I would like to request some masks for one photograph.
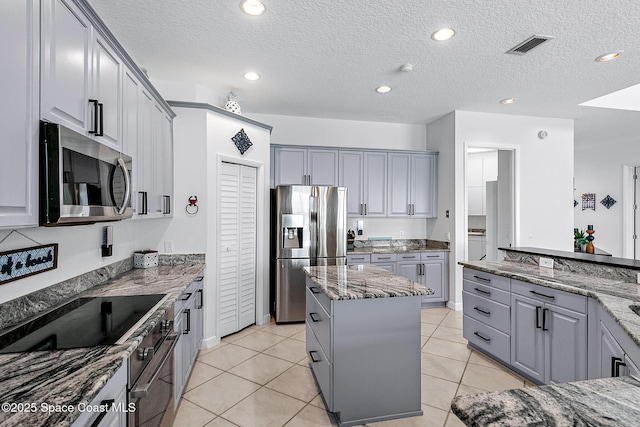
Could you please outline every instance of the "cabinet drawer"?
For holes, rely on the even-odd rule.
[[[307,296],[308,298],[310,293],[315,299],[325,310],[329,315],[333,315],[332,314],[331,300],[329,298],[311,279],[307,278],[306,280],[307,290]],[[306,306],[309,307],[309,305]]]
[[[445,258],[445,253],[443,252],[425,252],[421,254],[421,261],[438,260],[444,260]]]
[[[330,340],[331,322],[331,317],[312,293],[309,288],[307,288],[306,303],[306,323],[310,326],[323,350],[324,350],[326,354],[331,354]]]
[[[471,344],[498,359],[506,363],[510,363],[510,336],[472,318],[464,314],[463,319],[463,335]]]
[[[396,254],[372,254],[371,257],[371,262],[374,263],[385,263],[394,262],[398,259]]]
[[[465,280],[469,280],[478,283],[494,287],[509,292],[510,290],[510,280],[509,278],[468,268],[464,268],[463,277]]]
[[[476,295],[510,306],[510,293],[498,289],[491,286],[486,285],[476,282],[464,279],[463,284],[463,290],[471,294]]]
[[[503,332],[510,335],[510,306],[464,291],[463,292],[463,304],[464,314]]]
[[[410,261],[415,260],[417,261],[421,259],[421,253],[417,252],[415,253],[405,253],[397,254],[397,261]]]
[[[308,323],[306,326],[306,349],[310,367],[318,384],[328,410],[333,412],[334,408],[333,401],[332,366]]]
[[[517,280],[513,280],[512,287],[512,292],[524,296],[543,302],[548,303],[567,309],[582,313],[587,313],[587,298],[584,296],[564,291]]]
[[[369,254],[353,254],[351,255],[347,255],[347,263],[348,265],[361,264],[369,264],[371,261],[371,255]]]

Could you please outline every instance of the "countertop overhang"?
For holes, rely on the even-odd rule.
[[[330,300],[351,300],[373,298],[403,297],[434,294],[434,290],[419,284],[409,279],[394,274],[378,266],[367,264],[363,265],[335,266],[321,266],[303,267],[307,275]]]

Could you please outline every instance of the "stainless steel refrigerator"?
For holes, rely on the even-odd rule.
[[[347,224],[346,201],[346,188],[321,186],[277,186],[272,201],[273,228],[272,237],[274,284],[272,288],[275,295],[275,305],[274,309],[276,322],[296,322],[305,320],[305,283],[306,277],[302,267],[321,265],[344,265],[346,261],[346,228]]]

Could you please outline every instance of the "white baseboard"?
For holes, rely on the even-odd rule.
[[[221,343],[221,339],[217,336],[207,338],[203,339],[201,346],[201,349],[209,349]]]
[[[455,311],[462,311],[463,308],[462,303],[463,302],[455,303],[451,301],[448,301],[447,303],[447,307]]]
[[[267,314],[263,316],[262,321],[263,322],[259,322],[259,319],[257,325],[262,325],[271,323],[270,322],[271,318],[270,314]]]

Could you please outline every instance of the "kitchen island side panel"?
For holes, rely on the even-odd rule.
[[[342,425],[352,425],[421,414],[421,360],[420,356],[421,296],[398,297],[332,301],[334,321],[332,334],[333,340],[333,353],[334,409]]]

